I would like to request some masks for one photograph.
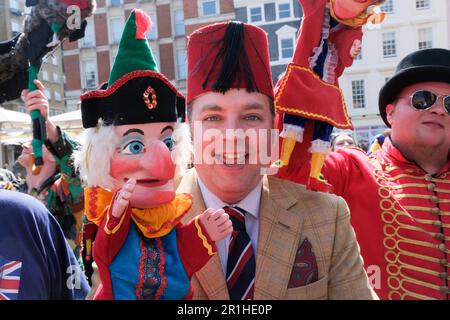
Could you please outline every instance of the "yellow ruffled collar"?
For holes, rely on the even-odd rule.
[[[188,212],[192,205],[192,197],[188,194],[177,194],[175,198],[171,202],[161,206],[153,208],[140,209],[136,208],[132,208],[132,212],[131,217],[135,223],[144,235],[149,238],[154,238],[161,237],[169,233],[180,221],[184,215]],[[104,216],[109,208],[114,195],[112,192],[98,187],[92,188],[85,188],[85,205],[86,215],[88,219],[98,225],[100,224]]]

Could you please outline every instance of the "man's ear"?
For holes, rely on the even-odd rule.
[[[387,106],[386,104],[386,117],[389,124],[392,125],[392,118],[395,108],[396,107],[392,104],[388,104]]]

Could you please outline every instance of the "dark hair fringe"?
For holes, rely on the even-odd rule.
[[[219,73],[212,87],[213,90],[224,93],[230,89],[233,83],[234,79],[238,79],[238,87],[243,76],[245,77],[247,85],[247,91],[250,92],[254,91],[254,83],[248,57],[245,50],[244,25],[242,22],[236,21],[230,21],[224,36],[221,47],[205,80],[202,85],[205,88],[214,69],[218,62],[222,61]]]

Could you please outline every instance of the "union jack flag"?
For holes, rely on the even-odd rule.
[[[17,300],[19,292],[20,278],[22,263],[21,261],[11,261],[7,260],[0,256],[0,300]]]

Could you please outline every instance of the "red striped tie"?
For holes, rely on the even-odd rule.
[[[246,211],[238,207],[231,207],[227,206],[223,208],[227,214],[229,214],[234,229],[228,251],[227,271],[226,273],[227,285],[230,297],[233,300],[244,300],[253,299],[255,276],[255,269],[256,265],[253,247],[249,236],[246,231],[245,224],[245,217]]]

